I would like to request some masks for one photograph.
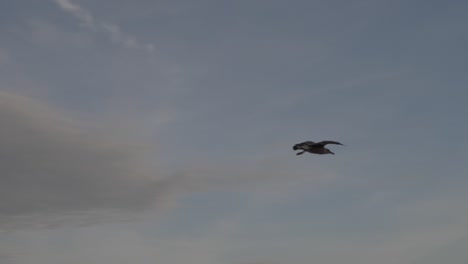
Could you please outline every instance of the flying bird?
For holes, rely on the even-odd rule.
[[[328,144],[343,145],[342,143],[334,141],[323,141],[315,143],[315,142],[310,141],[306,141],[301,143],[296,144],[293,146],[293,150],[303,150],[300,152],[296,153],[296,155],[301,155],[305,153],[306,152],[317,154],[335,154],[329,149],[325,147]]]

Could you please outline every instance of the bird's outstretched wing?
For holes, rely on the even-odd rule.
[[[294,145],[293,148],[294,150],[301,149],[306,146],[311,146],[317,143],[310,141],[304,141],[306,142],[299,143]]]
[[[324,146],[328,144],[343,145],[342,143],[334,141],[322,141],[315,144],[318,145]]]

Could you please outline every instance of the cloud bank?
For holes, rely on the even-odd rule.
[[[85,124],[68,119],[61,111],[30,98],[0,91],[0,123],[2,128],[0,132],[0,229],[23,224],[33,224],[48,223],[78,214],[86,218],[86,214],[109,212],[129,212],[156,207],[164,202],[171,191],[172,178],[161,176],[151,164],[142,145],[113,135],[109,130],[104,132],[92,128],[90,124]]]

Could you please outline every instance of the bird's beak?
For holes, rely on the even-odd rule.
[[[335,155],[335,153],[330,151],[330,155],[331,154]]]

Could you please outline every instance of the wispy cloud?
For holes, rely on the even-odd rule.
[[[71,13],[72,14],[78,18],[82,22],[87,26],[93,28],[95,27],[95,21],[93,17],[89,11],[85,9],[84,9],[68,0],[55,0],[56,3],[64,10]]]
[[[84,27],[88,28],[93,31],[98,32],[102,32],[107,34],[112,42],[116,44],[120,45],[126,48],[137,49],[142,49],[151,53],[155,50],[154,44],[149,43],[145,43],[136,39],[133,35],[127,34],[122,31],[118,25],[112,23],[106,22],[94,17],[90,11],[76,4],[69,0],[54,0],[55,3],[61,8],[75,17],[81,22]]]

